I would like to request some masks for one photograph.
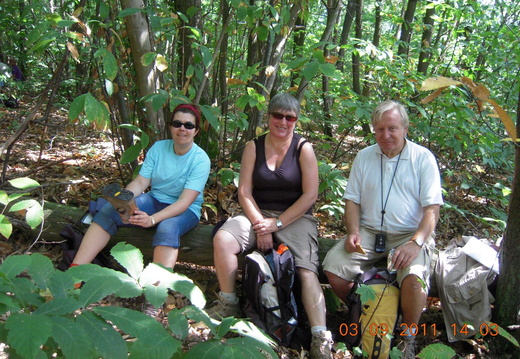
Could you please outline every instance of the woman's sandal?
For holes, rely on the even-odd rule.
[[[134,196],[132,192],[126,189],[121,189],[118,183],[111,183],[103,188],[101,191],[102,195],[107,201],[111,203],[121,216],[123,223],[129,223],[130,216],[134,214],[135,210],[139,210],[135,203]]]

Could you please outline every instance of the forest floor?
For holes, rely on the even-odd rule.
[[[4,163],[6,158],[3,154],[1,161],[7,180],[22,177],[29,177],[42,184],[44,200],[87,209],[90,200],[98,197],[103,186],[114,181],[121,181],[121,174],[114,158],[114,146],[108,131],[71,123],[64,110],[56,110],[46,120],[42,117],[30,123],[29,127],[15,143],[10,153],[8,163]],[[448,342],[444,323],[442,316],[442,309],[437,298],[430,298],[422,320],[426,327],[438,329],[418,336],[417,343],[418,352],[430,344],[442,343],[452,348],[460,358],[516,358],[514,354],[502,353],[494,338],[487,337],[473,338],[453,343]],[[495,237],[501,235],[497,230],[479,221],[460,215],[445,212],[437,228],[437,242],[439,248],[443,248],[449,240],[462,234],[469,235]],[[206,202],[212,203],[220,211],[218,216],[206,206],[202,220],[206,224],[215,224],[223,213],[233,214],[238,208],[233,187],[222,189],[211,179],[205,194]],[[61,258],[60,243],[33,245],[32,240],[16,229],[10,239],[0,241],[0,260],[14,253],[25,253],[30,246],[33,251],[43,250],[57,264]],[[9,109],[0,105],[0,145],[9,139],[27,114],[28,108],[23,102],[21,108]],[[455,188],[449,196],[449,202],[472,213],[488,214],[486,199],[469,196],[465,190]],[[214,267],[203,267],[187,263],[178,263],[175,270],[193,279],[216,282]],[[319,212],[320,236],[338,238],[344,234],[340,220]],[[338,330],[346,318],[346,310],[343,305],[337,311],[328,313],[328,326],[334,333],[336,343],[342,340]],[[279,347],[278,353],[284,358],[305,358],[304,351]],[[191,336],[185,343],[186,350],[198,342],[207,338],[207,331],[198,330],[199,335]],[[183,297],[170,297],[170,305],[177,306],[182,305]],[[118,304],[139,309],[141,303],[125,301]],[[353,353],[338,351],[334,358],[351,358]],[[347,154],[342,162],[352,161],[355,153]],[[326,150],[314,145],[319,158]],[[206,293],[208,300],[214,299],[214,293]],[[110,297],[106,301],[118,301]],[[163,316],[157,320],[165,320]]]

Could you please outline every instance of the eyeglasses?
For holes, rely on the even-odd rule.
[[[298,118],[297,116],[287,115],[285,115],[281,113],[275,112],[271,112],[270,115],[274,118],[278,120],[286,119],[286,121],[291,122],[295,122]]]
[[[175,128],[179,128],[183,126],[184,126],[185,129],[190,130],[194,129],[197,126],[191,122],[186,122],[184,123],[178,120],[175,120],[171,122],[171,126],[172,126]]]

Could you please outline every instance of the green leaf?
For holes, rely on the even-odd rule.
[[[145,10],[141,8],[127,8],[119,12],[118,17],[121,18],[131,15],[141,12],[145,12]]]
[[[108,78],[109,79],[113,81],[117,75],[118,69],[117,61],[115,57],[111,52],[107,51],[103,59],[103,65],[105,73]]]
[[[7,205],[9,202],[9,198],[8,194],[4,191],[0,191],[0,204],[5,205]]]
[[[89,93],[86,94],[84,110],[87,118],[91,123],[96,123],[103,126],[109,123],[109,114],[107,108],[93,96]]]
[[[53,325],[52,330],[53,338],[59,345],[65,358],[84,359],[89,359],[95,356],[91,343],[82,327],[78,325],[71,319],[62,317],[51,317]]]
[[[31,257],[28,255],[14,255],[6,258],[0,267],[0,271],[5,274],[7,278],[12,279],[19,275],[28,268],[31,262]]]
[[[170,329],[176,337],[182,340],[188,336],[189,332],[189,324],[186,317],[184,315],[182,309],[174,309],[168,313],[168,323]]]
[[[157,53],[155,52],[149,52],[142,55],[141,60],[141,64],[146,67],[147,66],[148,66],[154,61],[157,56]]]
[[[15,350],[22,358],[34,358],[40,350],[40,346],[44,344],[51,335],[52,329],[52,323],[49,317],[36,314],[14,313],[6,319],[6,328],[8,331],[8,340],[9,346]]]
[[[150,142],[150,138],[148,134],[144,132],[142,132],[140,137],[141,141],[141,146],[143,149],[148,147],[148,146]]]
[[[31,277],[35,282],[38,287],[42,289],[47,289],[49,285],[48,281],[56,271],[52,262],[48,257],[43,255],[39,253],[35,253],[31,255],[31,262],[28,268],[28,272]]]
[[[43,304],[37,308],[34,312],[34,314],[55,315],[63,315],[72,313],[81,307],[80,303],[76,300],[72,298],[57,298]]]
[[[333,64],[329,63],[323,63],[319,65],[321,72],[326,76],[333,78],[339,78],[340,74],[337,72],[336,68]]]
[[[9,220],[5,215],[1,214],[0,215],[0,234],[6,238],[8,239],[11,236],[13,228],[11,223]]]
[[[44,213],[43,208],[40,204],[41,203],[36,202],[34,205],[29,208],[28,209],[26,213],[26,221],[29,226],[33,229],[40,225],[42,222],[44,217]]]
[[[219,118],[219,114],[215,112],[219,110],[218,109],[214,107],[203,105],[205,106],[201,106],[201,110],[205,118],[215,130],[216,131],[218,132],[220,127]]]
[[[215,339],[202,342],[196,345],[186,354],[184,358],[191,358],[195,359],[204,358],[251,358],[266,359],[266,354],[271,358],[279,358],[272,348],[261,344],[257,341],[251,338],[231,338],[223,342]]]
[[[33,199],[29,199],[27,200],[23,200],[16,203],[12,205],[11,209],[10,207],[10,212],[15,212],[27,209],[39,203],[35,200]]]
[[[75,282],[70,274],[66,271],[55,270],[48,283],[48,287],[51,292],[55,298],[66,298],[70,290],[74,286]]]
[[[318,61],[314,60],[307,63],[307,64],[302,72],[305,78],[310,82],[318,73],[320,68],[320,64]]]
[[[7,181],[14,187],[20,189],[27,189],[39,187],[41,185],[36,181],[26,177],[22,177],[24,178],[19,178]]]
[[[360,295],[360,299],[362,303],[366,303],[369,301],[375,300],[376,299],[375,290],[369,285],[360,284],[356,291],[356,293]]]
[[[112,325],[108,324],[98,316],[91,312],[84,311],[82,314],[77,317],[76,321],[84,330],[91,343],[102,358],[113,359],[128,359],[128,348],[120,333],[115,330]]]
[[[138,158],[140,154],[142,149],[142,145],[140,144],[135,144],[126,149],[121,157],[120,163],[122,164],[126,164],[130,163]]]
[[[446,345],[441,343],[437,343],[426,346],[416,357],[427,359],[447,359],[455,357],[457,353],[453,349]]]
[[[141,276],[144,267],[143,256],[139,249],[132,245],[128,244],[124,242],[118,242],[111,250],[111,254],[128,272],[131,277],[137,280]]]
[[[15,312],[21,309],[20,308],[18,304],[12,299],[14,298],[3,293],[0,293],[0,315],[4,315],[7,311]]]
[[[85,283],[81,289],[79,300],[80,304],[84,307],[89,305],[102,299],[108,295],[115,293],[121,286],[121,282],[115,277],[111,276],[100,276],[89,279]]]
[[[120,307],[107,307],[95,307],[93,311],[112,323],[120,329],[138,339],[131,348],[131,357],[142,358],[161,358],[168,359],[172,357],[173,353],[181,351],[181,343],[170,335],[160,323],[151,317],[143,313]]]
[[[68,117],[70,120],[74,120],[78,118],[80,114],[84,111],[85,104],[85,100],[87,96],[87,94],[83,94],[75,98],[69,108]]]

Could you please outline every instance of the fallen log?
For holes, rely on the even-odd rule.
[[[200,225],[185,234],[181,239],[181,246],[179,250],[178,261],[183,262],[206,266],[214,266],[212,236],[213,225]],[[50,202],[46,202],[44,206],[45,216],[44,229],[41,235],[41,240],[47,242],[58,242],[64,239],[59,235],[63,227],[68,224],[77,224],[86,211],[77,207],[68,206]],[[155,229],[133,228],[121,228],[112,238],[109,243],[108,247],[112,247],[117,243],[123,241],[132,245],[140,249],[146,261],[150,261],[153,257],[152,238],[155,232]],[[319,238],[319,254],[320,262],[322,262],[327,252],[335,243],[335,239],[323,238]],[[87,229],[87,225],[79,224],[83,229]]]

